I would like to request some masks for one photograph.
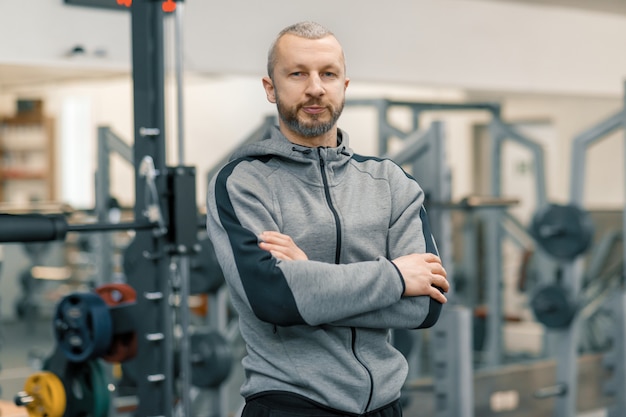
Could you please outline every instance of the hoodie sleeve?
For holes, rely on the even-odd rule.
[[[394,210],[398,215],[393,221],[389,232],[388,245],[389,251],[387,258],[392,259],[412,253],[422,253],[427,252],[439,255],[435,241],[431,231],[427,212],[423,205],[424,201],[423,192],[416,181],[396,165],[390,184],[395,188],[391,194],[393,198]],[[334,325],[375,328],[407,328],[411,329],[432,327],[437,321],[441,312],[442,304],[428,296],[404,297],[393,305],[380,309],[353,316],[347,319],[333,323]]]
[[[279,230],[276,214],[277,210],[272,195],[261,176],[251,174],[245,168],[233,175],[238,169],[252,161],[241,159],[227,164],[212,181],[209,187],[207,201],[207,229],[215,247],[220,264],[231,289],[245,302],[260,320],[282,326],[304,324],[312,325],[327,324],[391,306],[399,300],[404,289],[404,283],[395,266],[386,258],[382,256],[369,261],[346,264],[332,264],[314,261],[280,261],[258,247],[258,234],[264,230]]]

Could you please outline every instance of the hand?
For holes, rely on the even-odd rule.
[[[274,231],[265,231],[260,234],[261,243],[260,241],[259,246],[260,248],[269,252],[276,258],[282,260],[308,260],[307,256],[295,243],[290,236]]]
[[[405,291],[403,296],[416,296],[427,295],[444,304],[447,300],[440,290],[446,293],[449,289],[449,284],[446,278],[447,275],[439,257],[430,253],[414,254],[399,257],[392,261],[399,270],[403,277],[405,282]]]

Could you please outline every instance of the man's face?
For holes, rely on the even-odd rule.
[[[273,73],[273,78],[265,77],[263,81],[269,102],[276,103],[281,120],[281,127],[288,138],[298,143],[309,145],[330,145],[319,141],[311,143],[311,139],[319,139],[327,134],[329,138],[336,139],[336,133],[333,129],[343,109],[345,98],[345,90],[349,82],[345,75],[345,65],[341,47],[333,36],[312,40],[288,34],[280,38],[277,48],[277,58]]]

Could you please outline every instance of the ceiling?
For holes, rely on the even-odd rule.
[[[117,68],[78,68],[69,66],[0,64],[0,91],[20,87],[55,83],[72,82],[79,80],[91,80],[115,77],[129,77],[129,71]],[[539,7],[565,7],[604,13],[626,15],[626,1],[622,0],[487,0],[494,2],[503,2],[522,3]],[[389,30],[392,31],[393,22],[389,22]]]

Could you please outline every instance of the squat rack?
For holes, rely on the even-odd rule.
[[[137,293],[136,308],[138,345],[137,350],[142,353],[132,360],[137,370],[137,416],[154,417],[171,416],[174,410],[176,382],[174,368],[174,352],[173,318],[171,302],[173,291],[170,279],[172,265],[176,266],[180,275],[181,325],[184,335],[180,338],[182,399],[183,413],[189,414],[189,347],[185,335],[186,329],[185,316],[188,288],[188,257],[197,249],[198,216],[195,189],[195,168],[180,165],[173,167],[166,166],[165,149],[164,60],[163,22],[165,12],[161,0],[134,0],[131,9],[132,37],[132,66],[134,105],[134,142],[132,150],[132,162],[135,169],[135,193],[134,222],[111,224],[104,220],[105,202],[99,198],[97,205],[100,224],[68,224],[63,217],[32,216],[19,223],[19,216],[1,215],[0,242],[63,240],[67,232],[102,232],[118,230],[135,230],[134,244],[142,255],[136,260],[135,273],[127,275],[127,282]],[[100,176],[97,184],[99,197],[105,195],[108,187],[107,179]],[[131,155],[108,138],[111,145],[127,159]]]

